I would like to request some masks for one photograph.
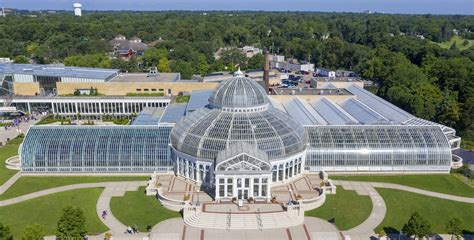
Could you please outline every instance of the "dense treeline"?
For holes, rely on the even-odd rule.
[[[341,68],[354,70],[362,76],[378,83],[377,94],[387,99],[417,116],[439,122],[457,129],[465,140],[474,140],[474,62],[474,47],[461,50],[455,43],[447,50],[434,43],[449,40],[456,32],[469,43],[467,39],[474,39],[474,16],[403,15],[334,13],[209,12],[207,16],[197,12],[121,13],[98,13],[85,14],[82,18],[76,18],[68,14],[39,14],[37,18],[22,16],[11,16],[0,20],[0,57],[11,57],[21,63],[32,59],[40,63],[63,62],[68,65],[111,67],[129,71],[139,71],[138,66],[157,66],[161,72],[178,71],[186,78],[194,74],[204,74],[225,69],[232,70],[238,65],[244,68],[258,68],[262,62],[262,55],[249,59],[234,50],[225,51],[221,60],[214,60],[214,53],[219,47],[252,45],[267,48],[272,52],[303,60],[309,60],[319,66],[335,69]],[[129,38],[136,36],[147,42],[163,39],[156,47],[147,51],[143,57],[126,62],[116,59],[110,60],[106,54],[112,50],[107,41],[122,33]]]

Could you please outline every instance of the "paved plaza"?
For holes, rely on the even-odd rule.
[[[338,230],[331,224],[324,220],[306,216],[304,224],[292,227],[266,230],[239,230],[203,229],[186,226],[181,219],[177,218],[167,220],[160,223],[154,227],[150,236],[151,239],[170,240],[200,240],[204,239],[227,240],[275,240],[284,239],[293,240],[291,239],[300,240],[320,239],[323,240],[337,240],[342,238]]]

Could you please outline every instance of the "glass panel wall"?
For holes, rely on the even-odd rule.
[[[449,166],[451,159],[451,153],[449,144],[441,129],[437,126],[396,126],[392,125],[376,126],[348,126],[317,126],[305,128],[308,135],[309,146],[307,152],[305,165],[309,167],[316,166],[345,167],[349,166],[356,167],[366,167],[375,166],[382,167],[386,166],[395,167],[401,166],[405,167],[410,166]]]
[[[32,126],[28,132],[21,149],[22,170],[29,172],[53,171],[62,172],[80,171],[87,172],[142,172],[167,171],[172,168],[173,164],[170,157],[169,140],[170,127],[145,126]]]

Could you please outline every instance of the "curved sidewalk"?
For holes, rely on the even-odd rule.
[[[113,197],[119,197],[124,196],[126,191],[137,191],[140,186],[145,186],[147,182],[137,181],[135,182],[115,182],[106,185],[104,190],[100,196],[97,202],[96,207],[96,211],[97,215],[102,222],[109,228],[108,232],[112,233],[114,239],[129,239],[133,237],[144,237],[149,234],[141,234],[129,235],[124,233],[128,227],[119,221],[113,214],[110,207],[110,202]],[[104,210],[108,212],[106,218],[102,218],[102,213]],[[96,236],[98,237],[102,236],[103,239],[103,234]]]
[[[469,203],[474,203],[474,198],[464,197],[453,195],[435,192],[421,189],[393,183],[372,182],[356,181],[351,181],[333,180],[333,183],[337,185],[352,184],[356,183],[368,185],[375,188],[385,188],[394,189],[411,192],[428,196],[444,199],[454,201]]]
[[[0,186],[0,195],[1,195],[7,191],[22,175],[21,176],[21,171],[18,171],[17,173],[7,180],[4,184]]]
[[[365,195],[370,197],[372,202],[372,210],[370,215],[364,222],[353,228],[345,231],[343,231],[344,235],[350,235],[352,239],[370,239],[376,236],[374,230],[377,226],[381,224],[386,214],[387,210],[386,205],[383,199],[380,194],[376,191],[374,187],[367,183],[355,182],[338,182],[335,184],[339,184],[346,190],[352,190],[356,191],[360,195]]]
[[[106,187],[113,187],[118,185],[127,184],[139,184],[139,186],[145,186],[147,182],[143,181],[131,181],[127,182],[106,182],[90,183],[76,184],[63,186],[44,190],[36,192],[31,193],[17,197],[1,201],[0,202],[0,207],[22,202],[28,200],[47,195],[66,191],[85,188]]]

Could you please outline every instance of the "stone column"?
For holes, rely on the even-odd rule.
[[[215,193],[216,198],[217,198],[221,197],[219,195],[219,178],[216,178],[216,185],[215,190],[216,188]]]
[[[196,178],[197,182],[201,183],[200,172],[200,164],[198,163],[196,163]]]
[[[176,161],[176,170],[175,174],[178,175],[180,174],[179,169],[180,171],[180,163],[179,156]]]

